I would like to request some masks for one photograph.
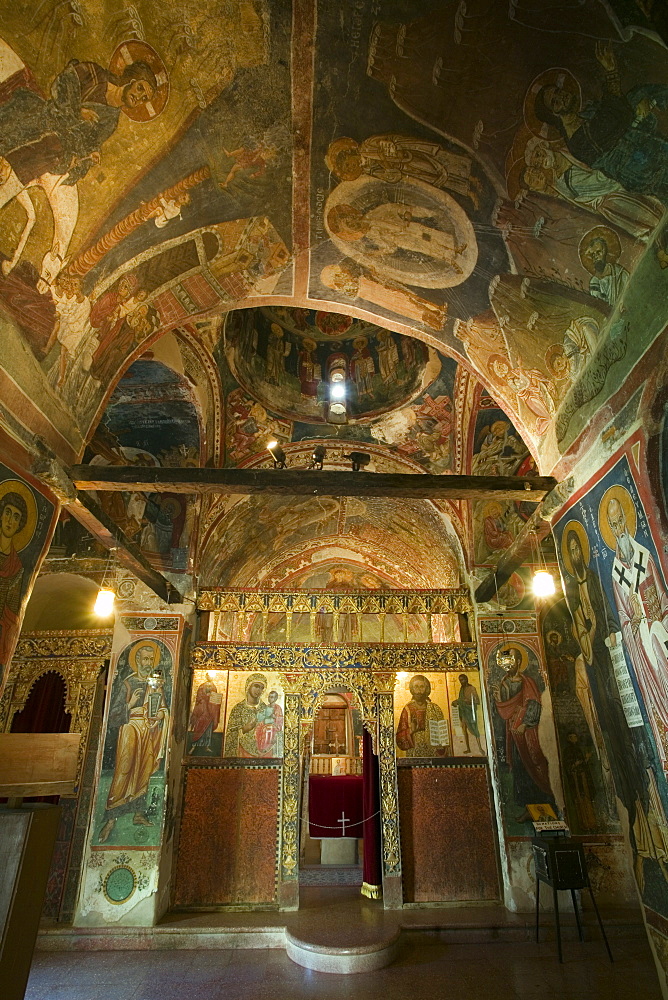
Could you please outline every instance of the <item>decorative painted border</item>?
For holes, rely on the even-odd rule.
[[[473,602],[468,588],[454,588],[449,590],[402,591],[395,590],[352,593],[312,592],[308,593],[271,591],[265,592],[237,590],[203,590],[198,593],[197,610],[242,613],[315,613],[319,612],[377,614],[439,614],[458,613],[465,614],[473,612]]]
[[[215,669],[299,671],[324,670],[365,670],[382,671],[409,670],[454,671],[479,669],[478,649],[476,643],[438,644],[427,643],[414,645],[394,644],[377,644],[365,646],[316,646],[241,644],[214,642],[199,642],[192,649],[192,668],[199,669],[210,667]]]

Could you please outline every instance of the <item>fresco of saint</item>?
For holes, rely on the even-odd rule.
[[[133,813],[132,825],[149,827],[154,825],[147,815],[147,794],[151,777],[159,768],[165,755],[169,724],[169,710],[164,685],[164,671],[158,666],[162,655],[157,641],[146,639],[134,643],[128,657],[130,672],[115,693],[116,697],[109,714],[109,729],[119,727],[113,774],[107,797],[104,821],[98,836],[98,844],[108,841],[120,815],[129,812]]]

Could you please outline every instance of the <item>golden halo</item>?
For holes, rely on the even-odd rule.
[[[494,651],[494,655],[495,661],[498,651],[504,652],[510,649],[516,649],[521,653],[520,672],[524,672],[528,665],[528,652],[526,648],[518,642],[505,641],[499,644]]]
[[[346,180],[354,179],[354,177],[342,177],[337,170],[337,160],[340,153],[344,151],[359,151],[359,143],[353,139],[348,137],[342,137],[333,141],[329,146],[324,159],[327,167],[336,177],[341,176],[341,179]],[[359,171],[361,174],[361,166]]]
[[[161,508],[169,512],[173,519],[174,518],[180,515],[182,511],[182,506],[180,501],[172,497],[164,497],[161,502]]]
[[[572,519],[565,526],[562,534],[561,545],[561,551],[563,563],[566,569],[571,576],[575,576],[575,574],[568,549],[567,538],[571,531],[575,532],[579,540],[582,550],[585,566],[589,565],[590,555],[590,547],[589,540],[584,527],[579,521]]]
[[[316,349],[317,345],[315,340],[309,337],[304,337],[303,342],[304,348],[309,351],[312,351]]]
[[[637,514],[633,500],[629,492],[624,486],[614,485],[605,492],[599,504],[598,519],[600,534],[608,548],[615,551],[617,546],[615,537],[610,527],[607,516],[607,508],[610,501],[614,499],[619,502],[624,512],[629,535],[634,538],[636,533],[637,525]]]
[[[13,536],[12,540],[15,551],[20,551],[32,540],[37,522],[37,507],[33,491],[24,482],[14,479],[9,479],[0,483],[0,504],[7,493],[15,493],[22,497],[26,504],[27,510],[26,524]]]
[[[154,73],[158,85],[151,101],[133,108],[121,108],[122,112],[133,121],[142,122],[150,121],[156,118],[164,108],[168,100],[170,87],[168,75],[165,65],[156,51],[145,42],[134,39],[121,42],[113,52],[109,64],[109,70],[116,76],[121,76],[127,67],[136,62],[146,63]]]
[[[582,103],[581,87],[575,76],[567,69],[555,67],[542,72],[534,79],[527,91],[524,102],[523,110],[525,123],[534,136],[538,136],[551,142],[562,139],[561,134],[552,126],[539,120],[535,111],[535,105],[538,94],[542,87],[551,85],[575,93],[578,99],[578,111]]]
[[[501,503],[498,500],[488,501],[483,510],[483,516],[494,516],[496,515],[500,516],[504,514],[504,509]]]
[[[368,338],[364,336],[357,336],[353,341],[353,347],[359,349],[365,348],[368,344]]]
[[[137,656],[139,649],[149,647],[154,650],[158,661],[154,664],[154,668],[160,662],[162,651],[158,641],[151,639],[142,639],[134,643],[128,657],[128,661],[133,672],[139,676],[139,666],[137,662]]]
[[[246,696],[252,683],[259,682],[264,684],[265,692],[268,688],[268,682],[267,678],[264,674],[260,673],[252,673],[246,680],[244,689]]]
[[[608,258],[611,263],[616,263],[621,253],[621,244],[619,238],[615,232],[608,227],[604,226],[597,226],[588,231],[581,239],[578,248],[578,252],[580,260],[584,268],[591,274],[595,273],[592,263],[589,259],[586,252],[593,241],[599,239],[604,241],[608,248]]]

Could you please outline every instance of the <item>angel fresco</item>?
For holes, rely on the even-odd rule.
[[[101,146],[116,132],[122,113],[135,121],[149,121],[161,112],[168,97],[167,73],[157,53],[144,42],[128,41],[116,47],[107,69],[92,61],[71,60],[52,82],[48,98],[41,94],[21,61],[6,42],[0,40],[0,63],[4,73],[0,86],[0,208],[16,198],[26,213],[26,221],[14,255],[1,266],[5,277],[17,263],[35,221],[35,212],[26,191],[37,185],[45,191],[54,217],[55,230],[53,243],[42,264],[41,275],[43,283],[49,286],[62,266],[78,216],[77,184],[100,159]]]

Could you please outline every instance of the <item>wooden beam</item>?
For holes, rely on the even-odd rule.
[[[463,499],[478,500],[503,497],[508,500],[540,502],[557,484],[552,477],[430,475],[294,469],[233,469],[94,466],[79,465],[69,469],[69,476],[79,490],[127,490],[196,494],[214,493],[237,494],[272,494],[339,497],[385,497],[435,500],[442,499]]]
[[[181,603],[182,597],[178,590],[150,564],[137,545],[111,519],[93,499],[84,493],[77,493],[72,480],[56,460],[49,458],[35,464],[32,469],[38,477],[47,484],[62,504],[102,546],[109,550],[114,550],[117,561],[151,589],[166,603]]]
[[[114,549],[117,561],[143,582],[166,603],[180,603],[182,599],[181,595],[165,577],[152,567],[137,545],[127,537],[120,527],[115,524],[96,502],[84,494],[78,494],[76,500],[68,505],[68,509],[95,539],[108,549]]]

